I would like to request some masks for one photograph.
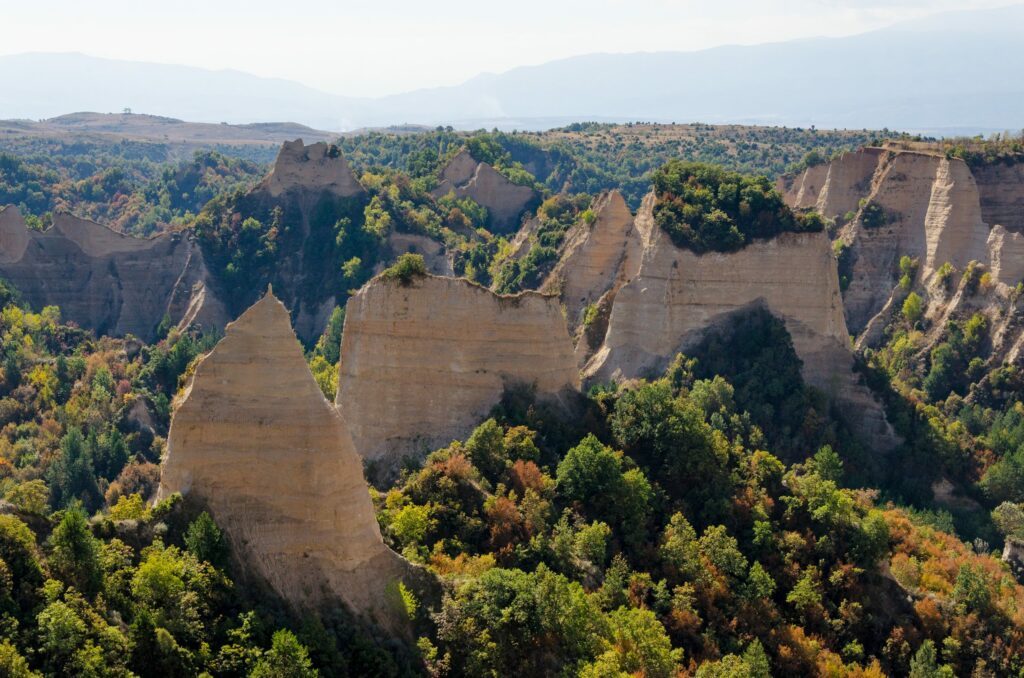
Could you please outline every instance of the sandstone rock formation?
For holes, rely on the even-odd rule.
[[[398,232],[392,231],[387,237],[387,243],[390,256],[388,260],[392,260],[405,253],[419,254],[424,257],[424,261],[428,272],[442,276],[454,276],[453,263],[443,244],[425,235]],[[381,262],[378,266],[378,273],[386,266]]]
[[[492,229],[498,232],[506,232],[516,227],[521,214],[537,196],[532,188],[515,184],[488,164],[475,160],[465,148],[457,154],[442,171],[439,184],[432,193],[436,197],[442,197],[453,191],[458,198],[469,197],[487,209],[489,214]]]
[[[617,288],[631,273],[630,264],[635,268],[639,263],[642,244],[634,226],[634,219],[622,195],[616,190],[598,196],[591,208],[597,217],[594,223],[578,222],[566,235],[558,262],[543,285],[544,291],[560,294],[570,323],[574,327],[583,322],[583,314],[588,306],[595,303],[605,294]]]
[[[919,260],[915,289],[926,298],[926,316],[941,327],[954,313],[980,310],[997,322],[1012,287],[1024,277],[1024,165],[1002,164],[982,165],[972,169],[961,159],[947,158],[940,148],[921,143],[905,147],[893,145],[845,154],[828,164],[822,182],[820,166],[780,181],[790,206],[814,208],[831,218],[853,212],[856,216],[843,226],[839,236],[849,248],[850,276],[843,300],[848,327],[859,335],[858,346],[869,346],[878,341],[889,318],[898,311],[905,293],[896,287],[901,273],[897,264],[903,255]],[[982,300],[957,291],[949,295],[935,277],[935,272],[947,262],[953,266],[957,277],[972,262],[978,262],[989,271],[995,290],[989,299]],[[1015,332],[999,334],[995,353],[1001,356],[1018,339]],[[882,217],[866,218],[866,210],[876,210]]]
[[[853,358],[845,323],[835,260],[825,233],[785,233],[768,240],[755,241],[735,253],[709,253],[701,255],[676,247],[665,233],[653,225],[653,197],[647,197],[635,221],[642,236],[643,250],[636,274],[617,291],[603,344],[586,365],[584,376],[600,380],[637,377],[661,371],[675,354],[697,344],[709,328],[726,321],[733,315],[759,305],[783,320],[791,335],[795,351],[803,363],[805,381],[842,403],[855,403],[850,423],[877,448],[885,449],[892,445],[892,434],[877,403],[853,373]]]
[[[405,456],[422,454],[466,436],[500,399],[507,384],[534,384],[538,397],[557,399],[579,387],[579,376],[564,319],[557,298],[529,292],[514,296],[500,296],[463,279],[427,276],[413,278],[408,285],[377,277],[348,301],[341,352],[337,404],[349,425],[355,445],[363,458],[376,464],[385,478]]]
[[[347,162],[337,148],[324,142],[319,142],[306,146],[301,138],[283,143],[271,172],[260,186],[273,196],[278,197],[291,190],[297,189],[310,193],[325,191],[340,197],[350,197],[362,195],[365,191],[352,172]]]
[[[0,212],[0,274],[14,285],[32,307],[38,309],[46,305],[59,305],[64,318],[100,333],[119,335],[132,334],[151,342],[165,315],[176,324],[199,324],[207,328],[219,329],[227,320],[227,311],[210,288],[210,278],[200,248],[184,233],[171,233],[148,239],[125,236],[96,223],[60,213],[46,232],[30,231],[16,208],[9,207]]]
[[[829,218],[836,218],[858,209],[860,200],[869,191],[882,149],[869,147],[855,152],[845,153],[829,163],[812,166],[795,177],[781,177],[776,187],[791,207],[803,209],[812,209]]]
[[[386,588],[410,572],[410,566],[384,545],[358,458],[342,416],[324,397],[309,371],[283,305],[270,292],[228,327],[222,340],[199,364],[178,402],[171,424],[158,497],[178,492],[206,506],[228,537],[235,553],[281,596],[299,607],[313,606],[336,597],[383,626],[394,627],[395,615]]]

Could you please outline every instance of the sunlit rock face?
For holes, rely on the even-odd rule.
[[[270,292],[227,327],[224,338],[198,364],[174,411],[158,496],[179,492],[207,507],[243,563],[288,601],[304,608],[338,598],[379,624],[393,627],[398,621],[388,589],[413,569],[383,543],[359,459],[342,416],[323,395],[309,371],[283,305]]]
[[[427,275],[415,277],[405,284],[397,280],[373,279],[348,301],[342,344],[337,403],[348,424],[359,455],[376,466],[382,477],[395,472],[405,456],[421,457],[427,452],[467,436],[500,400],[506,387],[516,384],[534,387],[538,397],[559,400],[580,387],[571,339],[557,298],[533,292],[503,297],[465,280]]]

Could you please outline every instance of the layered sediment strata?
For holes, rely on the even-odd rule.
[[[559,294],[566,309],[567,317],[572,327],[578,327],[583,321],[587,307],[598,302],[601,297],[619,286],[639,264],[642,242],[632,215],[622,195],[616,190],[598,196],[591,208],[596,217],[593,223],[579,222],[570,229],[562,246],[559,260],[541,288],[545,291]]]
[[[342,416],[323,395],[309,371],[284,307],[270,292],[227,327],[224,338],[199,363],[177,403],[169,433],[167,454],[162,467],[159,497],[179,492],[207,507],[228,538],[238,558],[285,599],[300,607],[312,607],[337,598],[380,625],[392,627],[399,623],[388,588],[412,572],[411,566],[384,545],[358,457]]]
[[[365,286],[348,301],[342,343],[337,402],[351,430],[355,446],[363,458],[375,464],[381,477],[389,476],[405,456],[422,456],[429,451],[466,436],[499,402],[507,386],[522,384],[534,388],[538,397],[566,401],[568,394],[579,389],[579,378],[570,337],[557,298],[532,292],[502,297],[465,280],[428,275],[415,277],[405,283],[378,277]]]
[[[210,276],[199,247],[183,232],[170,233],[147,239],[136,238],[117,233],[102,225],[65,214],[58,214],[47,231],[29,230],[17,209],[9,206],[0,213],[0,274],[14,285],[33,308],[58,305],[64,318],[101,334],[123,335],[132,334],[151,342],[165,317],[175,324],[198,324],[207,329],[220,329],[227,320],[227,311],[211,287]]]

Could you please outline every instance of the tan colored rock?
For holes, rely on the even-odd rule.
[[[388,628],[398,623],[386,589],[411,571],[408,564],[384,545],[358,458],[342,416],[323,396],[308,368],[284,307],[270,292],[226,328],[224,338],[200,362],[179,400],[172,421],[158,495],[161,499],[177,491],[207,507],[226,534],[236,556],[286,600],[305,609],[336,598]]]
[[[310,193],[326,191],[340,197],[353,197],[363,195],[365,191],[352,172],[347,162],[337,149],[324,142],[319,142],[306,146],[300,138],[283,144],[271,172],[260,186],[276,198],[291,190],[298,190]]]
[[[579,388],[579,377],[566,325],[557,298],[531,292],[502,297],[463,279],[425,276],[414,278],[408,286],[380,278],[373,279],[348,301],[342,342],[337,403],[349,425],[355,445],[363,458],[378,465],[378,472],[386,478],[405,456],[418,456],[468,435],[499,401],[507,384],[534,384],[538,397],[556,399]]]
[[[884,449],[892,445],[892,434],[878,405],[853,372],[853,356],[844,318],[835,260],[825,233],[785,233],[771,239],[753,241],[738,252],[698,254],[676,247],[665,233],[655,227],[649,232],[637,275],[617,291],[604,343],[583,370],[586,377],[602,381],[642,376],[662,371],[675,354],[696,345],[711,327],[755,306],[762,306],[784,321],[802,363],[805,381],[840,401],[857,403],[851,422],[874,446]],[[646,200],[636,220],[650,220],[654,200]]]
[[[10,207],[0,212],[0,274],[14,285],[33,308],[57,304],[64,318],[99,333],[119,335],[133,334],[150,342],[166,314],[174,323],[198,324],[211,329],[220,329],[227,322],[227,311],[210,288],[210,278],[199,247],[184,233],[170,233],[147,239],[135,238],[117,233],[99,224],[64,214],[57,215],[51,228],[42,232],[29,230],[16,208]]]
[[[536,193],[532,188],[515,184],[488,164],[474,159],[467,150],[462,149],[449,163],[441,173],[439,184],[431,193],[436,197],[441,197],[453,192],[458,198],[468,197],[488,209],[491,225],[495,231],[504,232],[516,227],[520,216],[526,208],[536,197]]]
[[[592,225],[580,220],[566,235],[559,260],[542,287],[544,291],[560,294],[571,326],[576,327],[582,322],[585,309],[599,300],[605,293],[621,284],[630,274],[628,261],[638,267],[642,245],[634,229],[634,218],[621,194],[615,190],[598,196],[591,208],[597,217]]]
[[[852,331],[858,332],[881,310],[899,279],[899,258],[906,255],[919,260],[919,280],[927,280],[944,262],[949,262],[960,271],[972,260],[987,262],[989,228],[982,222],[977,186],[967,165],[959,159],[948,159],[939,154],[910,151],[886,152],[882,158],[866,201],[879,206],[887,214],[887,224],[874,228],[866,228],[860,218],[843,228],[842,237],[849,243],[854,262],[850,284],[844,297],[847,319]]]
[[[777,183],[777,188],[789,205],[796,209],[812,209],[829,218],[836,218],[858,210],[860,199],[869,192],[872,180],[884,151],[880,148],[869,147],[853,152],[844,153],[828,163],[808,168],[796,176],[781,177]]]
[[[424,257],[424,261],[428,271],[433,274],[443,276],[454,276],[453,264],[443,244],[425,235],[406,233],[392,232],[387,237],[387,242],[390,253],[389,261],[405,253],[419,254]],[[385,267],[382,261],[378,266],[378,273]]]

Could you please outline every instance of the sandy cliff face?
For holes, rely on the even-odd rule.
[[[67,215],[58,215],[51,228],[43,232],[29,231],[17,210],[11,207],[0,212],[0,274],[15,285],[29,304],[38,309],[46,305],[59,305],[64,317],[99,333],[122,335],[130,333],[148,341],[154,338],[156,329],[166,314],[174,323],[196,323],[219,330],[227,320],[225,308],[210,290],[209,275],[199,248],[183,233],[172,233],[149,239],[134,238],[117,233],[99,224]]]
[[[465,150],[461,150],[449,163],[441,173],[439,185],[432,193],[436,197],[441,197],[453,191],[458,197],[469,197],[487,209],[490,217],[492,227],[495,231],[504,232],[516,227],[521,214],[536,197],[536,193],[532,188],[515,184],[486,163],[477,161]]]
[[[580,221],[567,233],[558,262],[543,285],[545,291],[560,294],[571,326],[576,328],[582,321],[584,312],[588,305],[595,303],[606,293],[615,288],[629,275],[629,264],[635,262],[638,266],[641,244],[639,235],[635,229],[633,216],[619,191],[613,191],[599,196],[591,206],[597,218],[592,225]]]
[[[851,264],[850,283],[843,297],[848,327],[860,336],[859,345],[870,345],[879,339],[887,318],[897,311],[903,296],[894,290],[901,274],[897,265],[904,254],[919,261],[918,290],[925,295],[928,317],[945,316],[953,312],[943,295],[934,295],[934,272],[948,261],[960,274],[972,260],[979,262],[990,271],[999,296],[1017,283],[1023,275],[1021,231],[1024,227],[1024,165],[993,164],[971,169],[963,160],[946,158],[940,149],[919,145],[910,150],[896,147],[872,148],[846,154],[831,162],[817,195],[802,195],[795,187],[815,184],[820,171],[813,167],[797,177],[780,180],[780,185],[790,185],[785,197],[792,206],[813,208],[830,217],[855,212],[857,217],[843,227],[839,236],[848,245]],[[881,218],[872,224],[861,204],[881,211]]]
[[[306,146],[300,138],[283,144],[280,150],[273,169],[260,186],[276,198],[291,190],[298,189],[311,193],[326,191],[341,197],[351,197],[362,195],[365,191],[352,172],[347,162],[337,149],[322,141]]]
[[[342,345],[337,403],[349,425],[357,451],[366,459],[376,463],[385,477],[406,455],[419,455],[466,436],[500,399],[507,383],[535,384],[538,397],[558,398],[566,389],[578,390],[579,380],[571,342],[557,299],[532,292],[505,298],[462,279],[427,276],[413,279],[409,285],[376,278],[348,301]]]
[[[850,422],[879,449],[891,446],[891,433],[880,408],[852,371],[853,359],[843,313],[835,261],[827,236],[822,233],[784,234],[769,240],[755,241],[738,252],[698,254],[676,247],[659,228],[649,229],[637,274],[617,291],[603,344],[584,368],[585,376],[600,380],[635,377],[662,370],[675,354],[699,342],[707,329],[753,307],[762,306],[784,321],[803,364],[803,373],[807,382],[843,403],[857,403]],[[649,220],[654,201],[645,201],[636,221]]]
[[[854,152],[844,153],[829,163],[810,167],[795,177],[781,177],[777,183],[777,188],[791,207],[802,209],[813,209],[830,218],[835,218],[857,210],[859,201],[869,190],[882,150],[878,148],[865,148]]]
[[[384,546],[362,471],[362,466],[342,417],[324,397],[309,371],[283,305],[270,292],[227,328],[223,339],[200,363],[180,399],[172,420],[159,491],[160,498],[178,491],[205,504],[227,535],[236,554],[285,599],[299,606],[311,606],[335,597],[387,627],[395,622],[385,588],[406,573],[409,565]]]

